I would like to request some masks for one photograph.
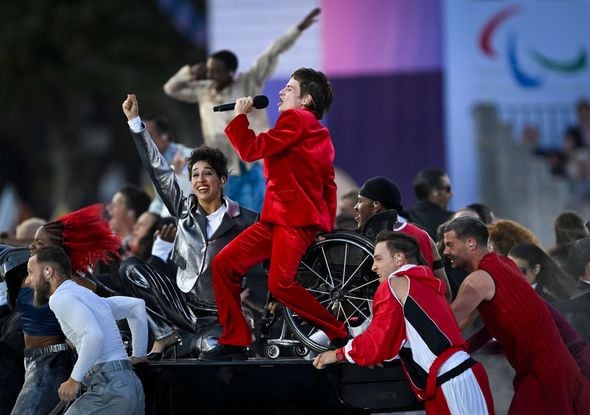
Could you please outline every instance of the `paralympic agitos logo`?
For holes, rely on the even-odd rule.
[[[510,72],[517,83],[523,87],[534,88],[541,86],[544,80],[542,75],[544,70],[564,75],[578,73],[587,67],[587,52],[585,47],[581,47],[575,56],[565,60],[555,59],[542,53],[533,46],[530,47],[528,52],[532,62],[536,64],[538,68],[529,68],[525,69],[522,64],[522,55],[519,55],[517,46],[518,36],[517,32],[509,32],[506,38],[505,52],[502,58],[506,59]],[[496,50],[492,47],[492,40],[497,29],[507,20],[520,12],[520,6],[510,6],[500,11],[491,17],[485,24],[480,33],[478,41],[481,52],[487,57],[491,59],[496,59],[498,54]]]

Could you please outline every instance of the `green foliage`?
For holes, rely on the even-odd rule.
[[[203,47],[194,46],[173,28],[168,16],[158,10],[156,0],[12,0],[0,2],[0,112],[2,116],[0,146],[13,148],[24,159],[18,169],[27,171],[33,181],[23,184],[18,171],[10,171],[8,176],[0,179],[22,184],[28,190],[18,189],[34,213],[47,217],[58,205],[72,209],[97,201],[96,182],[104,172],[108,163],[114,160],[125,167],[127,181],[136,182],[141,171],[135,149],[129,136],[120,105],[127,92],[137,92],[144,109],[175,110],[177,104],[163,96],[162,85],[183,64],[204,60],[206,52]],[[93,154],[93,132],[106,130],[108,139],[101,154]],[[196,9],[203,13],[205,0],[192,0]],[[190,115],[194,123],[195,111],[191,107]]]
[[[195,61],[204,56],[204,50],[196,48],[176,32],[165,15],[158,10],[154,1],[129,0],[125,1],[105,0],[84,0],[80,1],[58,0],[23,0],[0,2],[0,15],[2,19],[0,26],[0,78],[4,80],[1,95],[3,105],[26,99],[30,105],[30,94],[34,94],[36,99],[51,102],[57,94],[66,94],[70,91],[99,91],[106,94],[127,90],[131,87],[140,89],[161,88],[161,84],[183,63]]]

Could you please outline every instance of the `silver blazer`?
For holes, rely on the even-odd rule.
[[[207,239],[206,224],[206,214],[199,205],[196,196],[192,193],[186,197],[182,192],[176,179],[174,172],[161,154],[144,126],[141,132],[132,134],[143,164],[149,174],[158,193],[171,214],[178,219],[177,232],[173,246],[171,259],[177,265],[178,269],[176,278],[177,284],[181,291],[188,293],[190,302],[199,304],[204,308],[216,309],[212,280],[211,262],[214,256],[241,232],[249,226],[258,220],[259,215],[254,211],[240,206],[234,201],[226,197],[224,199],[227,209],[220,225],[211,238]]]

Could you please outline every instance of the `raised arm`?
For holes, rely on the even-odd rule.
[[[126,99],[122,102],[122,109],[128,121],[131,132],[141,160],[144,167],[149,174],[152,181],[159,195],[169,211],[173,216],[177,217],[181,216],[185,205],[186,199],[183,194],[174,171],[164,157],[159,151],[142,122],[139,116],[138,100],[134,94],[128,94]]]
[[[163,89],[166,95],[177,100],[188,103],[199,103],[199,92],[211,85],[211,81],[206,79],[206,66],[205,61],[194,65],[184,65],[164,84]]]
[[[278,61],[279,55],[291,48],[302,32],[317,22],[317,18],[321,11],[321,8],[314,8],[311,12],[306,15],[298,24],[291,28],[284,34],[273,42],[255,61],[252,66],[243,76],[246,77],[251,88],[260,87],[272,74],[276,68]],[[254,94],[258,92],[249,88],[247,94]]]

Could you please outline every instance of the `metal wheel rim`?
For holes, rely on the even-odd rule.
[[[305,262],[309,259],[309,250],[302,260],[300,267],[306,269],[317,277],[319,281],[320,288],[308,289],[320,302],[338,318],[346,323],[353,335],[359,334],[366,326],[372,317],[371,312],[373,294],[378,284],[378,276],[371,272],[371,278],[366,281],[357,281],[353,278],[368,266],[369,270],[372,263],[372,244],[367,240],[361,237],[355,238],[328,235],[325,240],[314,243],[311,248],[318,250],[323,256],[324,265],[328,271],[326,275],[321,275]],[[293,311],[284,306],[284,314],[287,324],[296,338],[306,347],[315,352],[322,352],[328,349],[324,342],[316,340],[318,336],[322,334],[318,329],[301,321]],[[344,244],[344,260],[342,266],[342,272],[335,276],[330,269],[325,245],[339,243]],[[358,265],[347,265],[348,255],[351,249],[361,250],[362,256]],[[365,292],[371,287],[371,295],[362,297],[354,295],[359,292]],[[365,318],[361,324],[352,321],[353,318]],[[340,290],[339,294],[334,295],[334,290]],[[348,286],[353,288],[347,290]],[[337,296],[339,303],[335,300]]]

